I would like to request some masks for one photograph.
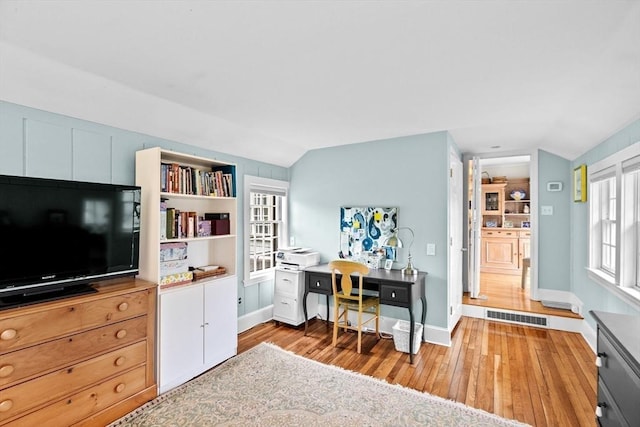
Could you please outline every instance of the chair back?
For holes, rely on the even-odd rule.
[[[357,273],[360,275],[359,282],[359,287],[361,287],[363,276],[369,272],[369,268],[365,265],[361,263],[343,259],[331,261],[329,265],[330,270],[331,268],[333,293],[337,296],[340,295],[347,297],[351,296],[351,294],[353,287],[351,276],[351,274]],[[341,273],[341,295],[338,291],[337,287],[336,272]],[[360,295],[362,290],[360,289]]]

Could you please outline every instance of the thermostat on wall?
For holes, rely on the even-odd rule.
[[[548,182],[547,185],[547,191],[551,192],[555,192],[562,191],[563,186],[562,182]]]

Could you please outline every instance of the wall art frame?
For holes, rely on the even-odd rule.
[[[574,169],[573,174],[573,198],[574,202],[587,202],[587,167],[584,163]]]

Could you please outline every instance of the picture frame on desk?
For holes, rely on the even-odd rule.
[[[385,262],[384,268],[386,271],[390,271],[392,268],[393,264],[393,260],[391,259],[387,259]]]

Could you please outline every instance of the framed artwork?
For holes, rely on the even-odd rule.
[[[574,202],[587,202],[587,168],[584,164],[575,168],[573,172],[573,178]]]
[[[385,270],[390,271],[392,268],[393,264],[393,260],[391,259],[387,259],[385,262],[385,267],[384,265]]]
[[[386,259],[395,259],[395,252],[387,250],[384,245],[388,238],[393,234],[392,231],[397,228],[398,220],[398,208],[394,207],[345,207],[340,207],[340,251],[344,257],[358,257],[364,252],[384,250]]]

